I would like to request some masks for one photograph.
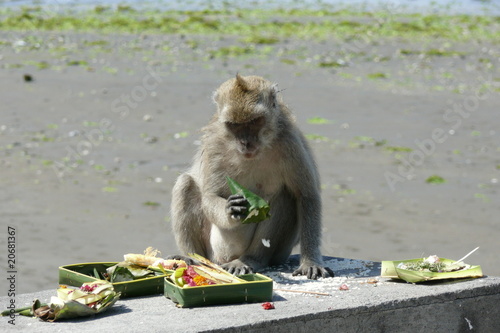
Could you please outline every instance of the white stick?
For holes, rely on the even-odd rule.
[[[478,247],[476,247],[476,248],[467,254],[462,258],[459,260],[456,261],[459,262],[460,262],[464,260],[473,253],[480,248]]]
[[[272,289],[275,291],[289,292],[302,293],[311,294],[327,296],[331,296],[330,294],[326,293],[317,292],[307,291],[296,290],[284,289]]]

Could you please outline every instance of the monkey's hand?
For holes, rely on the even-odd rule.
[[[234,275],[238,275],[249,274],[253,273],[253,268],[245,264],[241,261],[237,259],[227,263],[221,265],[225,270]]]
[[[197,265],[202,264],[197,261],[187,256],[181,255],[170,255],[166,257],[166,259],[181,260],[183,260],[188,265]]]
[[[230,196],[229,196],[227,200],[226,210],[227,212],[231,217],[232,218],[236,220],[241,220],[245,218],[246,217],[249,204],[247,200],[243,195],[239,194],[235,194]]]
[[[299,268],[292,273],[293,276],[301,275],[305,275],[309,279],[313,279],[315,280],[320,277],[326,278],[327,277],[334,277],[334,272],[328,267],[323,267],[319,265],[314,264],[302,263]]]

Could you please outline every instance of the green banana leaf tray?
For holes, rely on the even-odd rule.
[[[97,262],[95,263],[84,263],[68,265],[59,267],[59,284],[63,284],[72,286],[79,287],[86,282],[91,282],[99,280],[94,273],[96,272],[100,275],[105,272],[107,268],[117,264],[117,262]],[[116,292],[121,292],[121,298],[134,297],[157,294],[162,294],[164,290],[164,278],[168,275],[163,274],[130,281],[112,283]]]
[[[458,271],[448,272],[436,272],[414,271],[396,267],[401,263],[409,263],[422,261],[422,257],[417,259],[415,259],[396,261],[382,261],[381,276],[384,277],[403,280],[411,283],[415,283],[436,280],[447,279],[470,278],[475,278],[483,276],[482,270],[480,266],[471,266],[467,269],[463,269]],[[449,259],[441,258],[441,261],[448,263],[453,263],[456,261]]]
[[[272,301],[273,280],[261,274],[252,274],[241,275],[238,277],[248,282],[203,286],[182,288],[176,285],[168,278],[164,278],[164,295],[175,303],[180,307],[200,307],[213,305],[260,302]]]

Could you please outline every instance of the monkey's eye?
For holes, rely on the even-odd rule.
[[[265,122],[265,118],[262,116],[263,117],[259,117],[255,118],[248,123],[250,126],[261,127],[263,126]]]
[[[238,128],[242,125],[238,123],[226,122],[225,121],[226,128],[229,130],[234,131],[238,129]]]

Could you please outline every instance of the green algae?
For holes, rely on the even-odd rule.
[[[4,8],[0,10],[0,29],[14,31],[38,30],[49,31],[76,31],[112,33],[116,32],[129,33],[194,34],[220,34],[237,36],[251,44],[274,44],[284,38],[310,38],[321,40],[332,38],[345,39],[354,39],[369,35],[371,40],[378,37],[399,37],[413,40],[427,38],[446,38],[456,40],[478,39],[483,40],[498,40],[500,36],[500,18],[495,16],[400,14],[395,16],[383,11],[372,13],[349,11],[350,10],[337,11],[301,9],[241,9],[229,7],[223,10],[177,11],[162,11],[138,10],[125,5],[113,8],[98,6],[92,9],[75,12],[68,11],[48,12],[40,7],[22,7],[18,9]]]

